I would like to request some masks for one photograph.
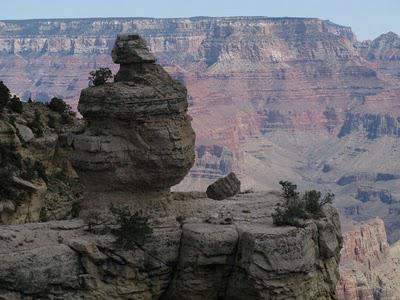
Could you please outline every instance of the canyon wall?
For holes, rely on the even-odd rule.
[[[400,267],[398,258],[400,249],[399,243],[389,246],[383,221],[379,219],[375,219],[364,223],[345,226],[343,238],[344,245],[341,252],[341,257],[340,270],[341,276],[337,288],[339,299],[344,300],[363,300],[376,299],[385,300],[398,299],[400,294],[398,283],[400,279]]]

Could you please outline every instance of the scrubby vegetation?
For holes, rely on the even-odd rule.
[[[15,185],[13,178],[20,178],[29,181],[42,178],[45,182],[47,178],[45,169],[42,163],[28,158],[23,159],[14,146],[8,145],[0,145],[0,199],[7,200],[11,200],[17,202],[22,201],[28,194],[26,191]]]
[[[116,247],[127,250],[131,250],[137,247],[142,248],[146,240],[153,232],[153,231],[149,224],[149,219],[143,215],[141,211],[132,213],[128,207],[117,208],[111,205],[110,210],[113,218],[106,214],[103,214],[99,211],[89,211],[86,215],[82,216],[85,220],[88,227],[87,230],[92,233],[104,233],[111,232],[116,238],[115,243]],[[114,222],[110,222],[110,219],[114,219]]]
[[[44,125],[41,114],[38,110],[35,110],[34,118],[28,125],[32,130],[36,137],[43,137],[44,133]]]
[[[283,205],[278,205],[272,215],[273,223],[278,226],[287,226],[285,225],[300,227],[301,225],[301,220],[312,219],[317,219],[324,216],[323,209],[324,205],[332,203],[334,196],[332,193],[328,193],[323,198],[321,192],[313,190],[307,191],[301,194],[297,191],[297,185],[287,181],[280,181],[279,183],[282,187],[282,195],[284,199]]]
[[[110,210],[115,216],[117,220],[118,228],[112,230],[112,232],[116,237],[115,244],[119,247],[121,247],[126,250],[133,249],[137,246],[143,246],[147,237],[153,233],[153,231],[148,222],[149,221],[147,217],[143,216],[141,212],[135,212],[133,215],[128,208],[119,208],[111,207]]]
[[[52,111],[56,112],[60,115],[59,119],[54,116],[50,116],[49,114],[49,121],[48,123],[49,127],[53,128],[54,129],[58,129],[60,124],[66,125],[74,123],[73,122],[73,117],[75,114],[72,110],[70,106],[63,101],[62,99],[55,97],[53,97],[48,104],[48,106]]]
[[[90,72],[89,80],[90,80],[91,85],[97,86],[105,84],[109,80],[113,78],[112,71],[108,68],[101,68],[97,70],[95,70]]]
[[[11,98],[10,90],[8,88],[1,80],[0,82],[0,113],[2,112],[10,100]]]
[[[21,114],[23,111],[23,104],[20,99],[15,94],[9,101],[7,106],[14,112]]]
[[[61,99],[56,97],[53,97],[48,104],[48,106],[51,110],[60,114],[70,110],[69,106]]]

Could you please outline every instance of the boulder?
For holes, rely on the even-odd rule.
[[[24,142],[28,142],[35,138],[35,137],[31,129],[28,127],[24,125],[17,123],[15,125],[18,130],[20,136]]]
[[[84,133],[77,135],[73,141],[75,150],[74,164],[81,178],[91,191],[115,191],[120,190],[143,191],[164,191],[177,184],[184,178],[193,165],[195,156],[194,149],[195,134],[191,126],[191,118],[187,113],[187,92],[184,86],[170,77],[163,68],[156,64],[153,55],[149,52],[143,39],[134,34],[118,35],[112,56],[114,61],[121,65],[113,83],[88,88],[82,91],[78,108],[88,125]]]
[[[137,34],[118,34],[115,44],[112,51],[112,58],[115,63],[124,65],[136,63],[144,63],[142,62],[154,63],[156,60],[152,53],[151,54],[147,48],[145,40]]]
[[[32,192],[36,192],[39,188],[36,186],[31,182],[15,176],[13,176],[12,179],[12,183],[13,183],[19,187],[27,191]]]
[[[230,174],[223,178],[219,179],[208,187],[206,192],[208,197],[215,200],[222,200],[235,195],[240,192],[240,187],[241,183],[239,179],[236,177],[235,173],[231,172]]]

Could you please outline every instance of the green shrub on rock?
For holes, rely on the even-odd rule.
[[[153,229],[149,226],[147,217],[143,216],[141,212],[135,212],[133,215],[128,208],[116,208],[111,205],[110,210],[116,217],[119,228],[111,230],[116,237],[115,243],[117,247],[120,247],[126,250],[135,249],[136,246],[142,247],[144,244],[147,237],[153,233]]]
[[[89,79],[92,85],[96,86],[103,85],[110,79],[113,78],[112,71],[108,68],[100,68],[100,69],[92,71],[90,73]]]
[[[21,114],[23,111],[23,105],[22,101],[18,97],[14,95],[9,101],[7,105],[12,111]]]
[[[43,125],[41,113],[37,110],[36,109],[33,121],[28,124],[28,125],[32,130],[36,137],[43,137],[44,133],[44,125]]]
[[[74,119],[73,118],[71,114],[69,113],[71,112],[65,112],[61,114],[60,123],[64,125],[67,125],[72,124]]]
[[[0,83],[0,111],[1,113],[6,106],[10,100],[11,98],[10,90],[8,88],[1,80]]]
[[[300,227],[301,223],[300,220],[313,219],[317,219],[324,216],[323,209],[324,205],[332,203],[334,196],[331,192],[323,197],[322,196],[321,192],[313,190],[307,191],[302,195],[297,191],[297,185],[287,181],[280,181],[279,183],[282,187],[282,195],[284,199],[283,205],[278,205],[272,215],[273,223],[278,226],[293,226]]]
[[[69,111],[69,107],[62,99],[55,97],[53,97],[48,104],[48,106],[51,110],[60,114],[65,113],[63,112]]]

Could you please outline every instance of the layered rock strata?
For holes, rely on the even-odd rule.
[[[80,197],[81,185],[76,181],[77,175],[73,169],[69,160],[72,152],[70,141],[74,131],[79,131],[80,126],[77,121],[72,115],[67,116],[69,124],[64,124],[60,121],[63,117],[59,113],[52,111],[42,103],[23,103],[21,112],[14,112],[7,107],[0,116],[0,224],[13,224],[33,222],[71,217],[72,206],[77,203]]]
[[[222,200],[235,195],[240,192],[240,188],[241,184],[239,179],[237,178],[235,173],[231,172],[230,174],[223,178],[218,179],[218,180],[209,186],[208,187],[206,193],[209,198],[216,200]]]
[[[0,226],[0,250],[1,255],[0,274],[0,299],[14,300],[23,297],[72,299],[85,298],[108,299],[302,299],[336,299],[335,287],[338,277],[339,252],[341,245],[339,220],[336,211],[330,207],[326,208],[326,218],[308,222],[304,228],[286,227],[274,227],[270,215],[281,198],[273,193],[238,195],[228,200],[216,201],[194,194],[175,194],[164,212],[149,214],[154,232],[142,247],[131,250],[121,250],[114,243],[115,237],[109,234],[95,234],[87,232],[87,226],[80,220],[64,221],[13,226]],[[210,218],[223,221],[230,217],[234,223],[224,225],[219,222],[209,222]],[[180,222],[175,221],[178,215]]]
[[[146,47],[144,40],[137,35],[118,35],[112,55],[114,61],[122,66],[115,77],[115,82],[99,86],[90,87],[82,91],[78,109],[88,123],[85,132],[74,139],[75,154],[74,163],[89,190],[101,191],[110,190],[152,191],[165,190],[178,183],[186,176],[194,162],[194,132],[191,126],[191,119],[187,114],[187,92],[185,87],[173,79],[156,63],[153,56]]]
[[[368,222],[345,227],[344,240],[344,246],[341,252],[340,273],[340,279],[338,283],[338,296],[340,300],[366,300],[373,299],[390,300],[399,298],[400,292],[398,285],[400,278],[400,264],[399,259],[400,244],[388,245],[384,222],[379,219],[375,219]]]

